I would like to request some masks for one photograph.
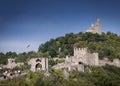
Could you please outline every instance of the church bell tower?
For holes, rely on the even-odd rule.
[[[101,23],[99,17],[96,22],[95,28],[96,28],[97,33],[102,34],[101,29]]]

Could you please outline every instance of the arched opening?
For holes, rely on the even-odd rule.
[[[83,64],[84,63],[80,61],[79,64]]]
[[[35,67],[36,71],[41,71],[42,70],[42,66],[39,62],[38,65],[37,63]]]
[[[41,62],[41,60],[39,59],[37,59],[36,62]]]

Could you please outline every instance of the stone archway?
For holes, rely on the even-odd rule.
[[[29,66],[30,64],[31,66],[30,70],[34,72],[39,71],[37,70],[48,72],[48,58],[33,58],[28,61]]]
[[[79,57],[78,60],[78,64],[79,62],[84,63],[84,61],[83,57]]]
[[[36,63],[35,70],[36,71],[41,71],[42,70],[42,66],[39,62],[37,65]]]

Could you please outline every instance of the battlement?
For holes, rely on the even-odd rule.
[[[78,51],[79,52],[84,52],[82,51],[87,52],[87,48],[74,48],[74,52]]]
[[[79,61],[84,63],[85,64],[94,65],[98,65],[98,53],[89,53],[87,50],[87,48],[74,48],[74,54],[73,58],[74,56],[74,61],[77,62]]]
[[[87,48],[74,48],[74,56],[68,57],[67,55],[64,63],[60,63],[54,66],[53,68],[57,69],[68,68],[70,72],[72,68],[72,70],[76,69],[76,66],[79,71],[84,71],[84,65],[97,66],[99,65],[99,62],[98,53],[89,53],[87,50]],[[118,63],[118,61],[115,62]]]
[[[73,48],[76,50],[87,50],[87,48]]]
[[[74,56],[81,55],[79,54],[83,55],[87,53],[87,48],[74,48]]]

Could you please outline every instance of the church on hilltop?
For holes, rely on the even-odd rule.
[[[90,32],[94,34],[96,33],[101,35],[102,34],[101,29],[101,24],[100,19],[97,19],[96,23],[94,24],[96,25],[92,24],[91,25],[86,31],[86,32]]]

